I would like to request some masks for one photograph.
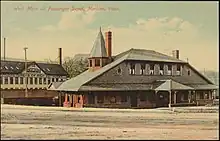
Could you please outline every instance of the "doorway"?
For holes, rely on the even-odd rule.
[[[130,97],[131,103],[131,107],[137,107],[137,94],[131,94]]]
[[[165,91],[159,91],[157,94],[157,105],[156,103],[157,107],[168,107],[169,101],[169,92]]]

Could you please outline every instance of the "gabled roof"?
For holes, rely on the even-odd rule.
[[[32,62],[27,62],[27,67],[33,64],[36,64],[44,73],[48,75],[52,75],[67,76],[68,74],[64,69],[63,67],[58,64],[39,63],[38,63],[34,61],[30,61]],[[1,74],[17,74],[22,73],[25,69],[25,62],[19,61],[15,61],[1,60]]]
[[[131,49],[129,50],[124,52],[114,57],[114,61],[111,63],[95,71],[90,71],[88,70],[75,77],[70,79],[66,81],[60,85],[57,90],[62,91],[79,91],[81,86],[82,86],[93,80],[105,72],[118,65],[124,61],[127,60],[139,60],[152,61],[156,61],[180,63],[187,63],[181,60],[156,52],[157,51],[138,49]],[[174,85],[177,85],[179,87],[183,85],[179,84],[179,85],[174,82]]]
[[[121,59],[116,60],[100,69],[96,70],[97,71],[92,71],[88,70],[78,75],[77,76],[66,81],[62,84],[61,85],[57,90],[62,91],[78,91],[81,86],[86,83],[90,81],[98,76],[102,74],[108,70],[112,68],[122,62],[126,59],[127,55],[124,56],[120,58]]]
[[[163,83],[159,86],[156,88],[155,89],[155,90],[162,91],[178,90],[191,90],[195,88],[190,87],[174,81],[170,79],[171,80],[164,80],[164,83]]]
[[[1,60],[1,74],[18,74],[23,72],[25,68],[25,63],[20,61],[12,61],[4,60],[6,61]],[[31,62],[27,62],[27,66],[29,66],[35,63],[32,61]]]
[[[52,82],[48,87],[49,90],[54,90],[58,88],[63,82]]]
[[[93,47],[90,53],[90,57],[89,55],[90,59],[92,57],[107,57],[107,54],[105,45],[105,41],[103,35],[101,31],[101,27],[100,30],[93,45]]]
[[[139,49],[135,49],[131,48],[133,49],[128,50],[130,51],[124,52],[129,54],[126,59],[127,60],[142,60],[151,61],[166,62],[170,62],[183,63],[187,63],[183,61],[167,55],[151,50]],[[116,58],[117,60],[117,55]],[[120,54],[119,55],[120,57]]]

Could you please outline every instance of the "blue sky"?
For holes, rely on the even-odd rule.
[[[218,2],[128,2],[70,2],[36,2],[1,2],[2,31],[1,35],[7,37],[7,57],[23,58],[24,54],[22,48],[28,45],[28,58],[32,60],[56,59],[58,55],[58,48],[62,46],[64,57],[71,56],[80,53],[89,53],[101,25],[104,32],[110,29],[113,33],[113,55],[132,48],[150,49],[170,55],[173,49],[180,49],[180,59],[185,60],[189,58],[190,63],[197,68],[201,70],[205,68],[208,70],[217,70],[218,68],[218,20]],[[72,11],[73,7],[87,10],[86,12],[80,11]],[[54,8],[61,9],[66,7],[66,11],[54,11]],[[96,8],[93,12],[89,7]],[[103,10],[97,10],[101,8]]]

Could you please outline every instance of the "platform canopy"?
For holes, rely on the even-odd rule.
[[[164,91],[179,90],[192,90],[195,88],[190,87],[174,81],[172,80],[161,80],[159,81],[164,81],[164,83],[163,83],[156,88],[155,89],[155,90],[160,91]]]

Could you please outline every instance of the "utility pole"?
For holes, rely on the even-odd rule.
[[[4,60],[5,62],[6,54],[6,38],[4,36]]]
[[[25,97],[28,97],[27,82],[28,82],[27,79],[28,81],[27,77],[28,79],[27,74],[27,49],[29,48],[25,47],[24,49],[25,55]]]

